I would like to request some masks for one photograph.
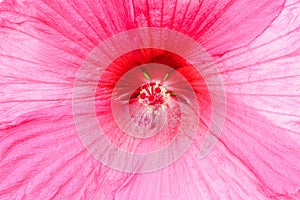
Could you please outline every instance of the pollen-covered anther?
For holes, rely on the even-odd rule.
[[[154,114],[159,114],[159,111],[164,110],[166,110],[168,102],[169,97],[170,95],[167,91],[166,87],[162,85],[158,82],[154,83],[155,82],[150,82],[142,85],[140,89],[140,93],[138,99],[139,103],[140,103],[147,107],[147,111],[149,112],[154,111]]]

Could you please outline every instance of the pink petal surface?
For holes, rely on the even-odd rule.
[[[265,33],[248,47],[231,53],[220,59],[220,65],[222,68],[229,95],[245,104],[249,105],[249,108],[241,108],[235,111],[244,113],[245,120],[256,129],[247,126],[241,127],[241,131],[250,133],[248,135],[258,142],[261,141],[262,147],[268,149],[257,151],[258,146],[255,147],[257,154],[252,154],[243,150],[241,152],[256,169],[260,175],[261,179],[275,192],[281,193],[297,192],[299,189],[299,158],[300,160],[299,151],[299,120],[299,94],[300,84],[299,80],[300,73],[299,68],[296,63],[300,62],[299,35],[300,20],[297,12],[300,8],[299,2],[290,2],[280,16]],[[253,148],[249,138],[243,142],[249,145],[249,148]],[[230,136],[225,143],[228,144],[236,137]],[[258,121],[265,121],[264,126],[258,126]],[[286,24],[286,28],[282,32],[281,24]],[[238,120],[231,119],[234,125]],[[259,162],[263,158],[266,162]],[[254,155],[252,162],[250,156]],[[224,138],[227,132],[224,130]],[[236,142],[235,147],[240,146]],[[273,170],[265,170],[266,167]],[[235,105],[241,103],[236,101]],[[258,161],[261,165],[257,164]]]
[[[0,56],[0,195],[0,199],[248,199],[299,199],[300,179],[299,97],[300,55],[299,15],[300,5],[299,0],[287,1],[282,12],[283,1],[186,1],[171,2],[167,1],[87,1],[5,1],[0,4],[0,33],[1,37]],[[202,141],[200,135],[185,155],[172,165],[159,171],[146,174],[132,174],[119,172],[106,167],[92,157],[82,144],[76,132],[71,105],[74,80],[82,62],[89,52],[101,41],[122,31],[143,26],[167,27],[184,33],[194,38],[213,56],[224,80],[228,98],[227,115],[225,126],[220,141],[214,149],[203,161],[197,158]],[[201,93],[202,85],[191,79],[196,91]],[[204,132],[208,128],[203,126],[198,132]],[[202,118],[209,118],[207,111]]]
[[[225,125],[223,134],[220,140],[225,143],[232,153],[237,155],[243,162],[247,166],[250,171],[254,172],[257,176],[266,186],[265,190],[270,196],[280,194],[293,193],[299,191],[299,171],[300,167],[299,156],[299,139],[290,136],[288,131],[273,124],[272,122],[257,114],[255,109],[247,106],[240,102],[233,101],[233,106],[228,106],[228,113],[227,117],[230,117]],[[247,124],[239,125],[247,118]],[[242,118],[239,113],[244,113]],[[265,121],[262,125],[260,121]]]
[[[87,199],[93,199],[95,195],[102,199],[138,199],[143,197],[147,199],[160,198],[198,199],[199,197],[221,199],[227,198],[238,199],[249,197],[256,199],[263,199],[267,196],[263,193],[264,187],[252,172],[247,169],[242,162],[233,155],[220,143],[204,162],[197,158],[198,152],[197,147],[193,147],[188,154],[169,167],[157,172],[141,175],[132,175],[114,171],[102,166],[91,156],[86,151],[78,138],[70,114],[70,106],[52,109],[51,115],[47,109],[30,115],[35,115],[34,119],[19,126],[4,131],[5,135],[5,143],[1,142],[1,158],[1,166],[1,191],[0,195],[4,199],[30,199],[73,198],[81,196]],[[156,182],[159,176],[160,183]],[[55,126],[58,122],[59,126]]]
[[[300,70],[297,63],[300,61],[299,34],[300,21],[298,11],[300,8],[299,2],[289,2],[286,8],[282,13],[264,34],[252,43],[249,47],[238,50],[227,55],[220,59],[220,66],[225,76],[224,77],[232,95],[242,97],[244,102],[256,108],[262,114],[278,125],[291,131],[295,134],[299,128],[299,105],[299,94],[300,84],[299,80]],[[285,23],[285,29],[280,28]]]
[[[86,150],[79,139],[72,118],[71,111],[71,107],[57,107],[50,110],[45,109],[38,112],[28,113],[28,116],[22,116],[25,120],[21,125],[1,131],[1,174],[0,193],[1,199],[43,199],[74,198],[83,197],[87,199],[94,198],[95,194],[103,192],[110,192],[117,188],[125,179],[128,175],[123,176],[118,173],[100,165]]]
[[[199,42],[211,55],[218,56],[223,54],[233,49],[247,45],[251,41],[265,30],[270,23],[272,22],[282,9],[284,1],[254,1],[228,0],[220,1],[216,0],[204,1],[175,1],[175,3],[168,1],[147,0],[146,3],[143,1],[134,1],[137,8],[133,7],[134,13],[138,26],[144,26],[167,27],[180,31],[190,36]]]

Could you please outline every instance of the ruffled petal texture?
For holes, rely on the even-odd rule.
[[[298,106],[300,98],[299,94],[300,84],[299,80],[300,72],[297,63],[300,63],[299,22],[299,16],[296,11],[300,9],[299,2],[288,2],[286,8],[267,31],[258,39],[254,41],[246,48],[240,49],[227,55],[220,59],[221,72],[224,76],[228,94],[232,99],[237,99],[232,103],[228,103],[228,110],[231,114],[227,116],[231,124],[227,126],[237,135],[226,134],[230,132],[224,129],[224,143],[235,149],[234,152],[238,152],[236,148],[240,148],[240,154],[243,158],[272,191],[281,194],[298,192],[299,188],[300,161],[299,150],[300,138],[299,131],[300,111]],[[246,126],[246,122],[242,128],[239,124],[245,119],[250,126]],[[243,113],[243,119],[235,114],[239,112]],[[241,139],[239,136],[241,130],[244,133]],[[282,24],[285,24],[285,29],[282,31]],[[260,125],[259,121],[264,121],[264,124]],[[239,130],[234,131],[237,127]]]
[[[300,189],[300,80],[300,4],[298,0],[279,1],[267,0],[228,0],[220,1],[214,0],[192,1],[181,0],[169,1],[147,0],[104,1],[84,0],[51,1],[47,0],[4,0],[0,5],[0,181],[0,199],[196,199],[299,199]],[[118,146],[131,151],[142,152],[146,149],[159,147],[154,140],[136,141],[132,143],[125,143],[123,132],[118,130],[118,126],[110,112],[110,91],[117,80],[133,65],[149,63],[159,63],[169,65],[186,77],[197,96],[201,116],[199,129],[193,143],[187,151],[171,165],[159,170],[147,173],[127,173],[110,168],[93,157],[78,136],[73,114],[72,99],[76,77],[83,63],[93,49],[101,42],[119,33],[141,27],[167,28],[184,34],[192,38],[202,46],[212,58],[222,78],[226,92],[226,117],[221,137],[213,150],[203,159],[198,158],[206,131],[209,127],[211,100],[204,77],[195,76],[193,67],[181,60],[173,59],[160,51],[148,51],[142,50],[121,65],[106,74],[108,82],[101,82],[108,88],[96,90],[96,97],[106,101],[105,107],[100,107],[95,103],[99,121],[111,141],[118,141]],[[166,129],[161,131],[163,137],[156,137],[163,146],[171,140],[178,127],[177,100],[166,113],[171,118]],[[132,116],[138,116],[148,111],[135,101],[131,106]],[[87,131],[92,128],[86,120]],[[116,74],[110,77],[110,72]]]
[[[147,0],[146,3],[143,1],[134,1],[135,8],[133,6],[136,23],[140,26],[144,26],[167,27],[184,33],[197,40],[212,56],[220,56],[233,49],[247,45],[254,39],[261,34],[282,10],[284,1],[261,1],[257,0],[253,1],[230,0],[218,1],[220,0],[200,1],[182,1],[178,0],[174,2],[168,1]]]

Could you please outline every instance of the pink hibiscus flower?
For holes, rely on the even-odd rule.
[[[4,0],[0,5],[0,114],[0,199],[205,199],[300,199],[300,77],[300,0],[222,0],[188,0],[162,1],[154,0],[138,1],[70,0],[65,1],[43,0]]]

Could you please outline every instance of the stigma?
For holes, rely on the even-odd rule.
[[[138,102],[146,107],[148,113],[149,112],[154,112],[154,114],[160,114],[161,111],[165,111],[167,108],[169,98],[170,94],[167,90],[166,86],[163,85],[158,81],[154,82],[152,82],[144,83],[140,88],[140,92],[138,98]]]

